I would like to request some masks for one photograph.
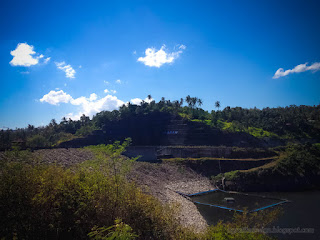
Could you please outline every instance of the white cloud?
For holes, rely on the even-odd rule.
[[[103,110],[113,110],[117,109],[124,104],[124,102],[120,100],[115,96],[109,95],[99,99],[90,101],[91,100],[86,99],[86,101],[83,100],[81,105],[82,109],[81,113],[86,114],[84,115],[89,116],[91,117],[95,114],[102,111]]]
[[[104,80],[104,83],[108,85],[110,83],[108,81]]]
[[[315,72],[319,70],[320,70],[320,62],[316,62],[309,66],[307,66],[308,63],[298,65],[292,69],[285,70],[285,72],[283,68],[279,68],[276,72],[273,77],[273,79],[276,79],[281,77],[286,76],[293,73],[298,73],[307,71],[311,71]]]
[[[115,81],[117,84],[121,84],[122,83],[120,79],[118,79]]]
[[[10,52],[10,53],[13,57],[13,58],[10,62],[11,65],[14,66],[21,66],[28,67],[33,65],[37,65],[39,62],[39,58],[42,58],[43,56],[44,55],[37,56],[39,57],[35,57],[33,56],[37,54],[36,53],[33,49],[35,48],[31,45],[26,44],[28,43],[19,43],[16,48],[16,49]]]
[[[136,105],[140,105],[142,101],[143,100],[139,98],[135,98],[130,100],[131,103]]]
[[[131,103],[136,105],[140,105],[143,100],[139,98],[135,98],[130,100]],[[151,98],[150,100],[147,98],[145,98],[144,101],[148,103],[152,102],[154,99]]]
[[[97,94],[93,93],[90,95],[90,96],[89,100],[92,101],[96,100],[98,98]]]
[[[186,47],[185,45],[180,45],[178,51],[169,53],[170,52],[166,52],[166,49],[164,44],[158,51],[154,48],[147,48],[145,51],[145,57],[139,57],[137,61],[141,62],[147,66],[154,67],[161,67],[163,64],[170,63],[174,62],[175,58],[176,60]]]
[[[108,110],[111,111],[117,109],[125,103],[116,97],[117,96],[108,95],[102,98],[98,98],[97,94],[91,93],[89,98],[82,96],[78,98],[73,98],[68,94],[61,90],[59,91],[51,91],[40,99],[41,102],[46,102],[53,105],[59,105],[59,103],[68,103],[72,105],[79,106],[81,110],[76,114],[70,113],[66,116],[73,119],[79,119],[82,114],[91,117],[95,114],[104,110]]]
[[[54,91],[52,90],[47,94],[43,96],[40,100],[40,102],[46,102],[53,105],[59,105],[59,103],[69,103],[72,99],[72,97],[68,94],[67,94],[62,90],[58,91]]]
[[[59,69],[65,72],[66,73],[66,77],[69,78],[75,78],[76,71],[70,66],[72,65],[65,65],[67,64],[63,61],[64,62],[55,62],[56,65],[58,69]]]
[[[50,61],[51,57],[46,57],[48,58],[44,59],[44,64],[46,64]]]
[[[118,92],[115,90],[111,90],[105,89],[104,91],[105,93],[109,93],[109,92],[113,94],[116,94]]]
[[[186,48],[186,46],[182,44],[179,46],[179,49],[185,50]]]

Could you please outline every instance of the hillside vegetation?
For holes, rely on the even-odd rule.
[[[124,126],[139,126],[147,128],[148,132],[153,132],[152,138],[157,137],[165,127],[169,118],[183,119],[187,121],[199,122],[214,129],[219,129],[225,132],[243,132],[258,138],[291,139],[320,139],[320,105],[316,106],[295,106],[272,108],[256,109],[258,108],[249,109],[238,107],[233,108],[229,107],[219,110],[220,102],[218,105],[218,111],[206,111],[201,108],[202,102],[199,98],[187,96],[186,99],[182,99],[175,101],[171,101],[163,98],[158,102],[152,101],[150,96],[150,103],[142,101],[140,105],[129,104],[121,106],[119,110],[109,111],[103,111],[97,114],[91,119],[84,115],[79,120],[75,120],[63,118],[60,123],[53,119],[47,126],[41,127],[36,127],[32,125],[27,125],[29,127],[12,130],[0,130],[0,149],[10,149],[14,144],[25,143],[28,148],[43,148],[56,146],[60,143],[74,138],[87,136],[95,130],[115,126],[120,123]],[[157,125],[150,125],[154,122],[158,122]],[[127,138],[129,133],[124,133]]]
[[[280,156],[277,160],[258,168],[254,168],[247,170],[233,171],[218,175],[213,177],[214,180],[218,182],[224,177],[227,182],[227,188],[239,191],[279,191],[283,190],[287,191],[292,190],[302,190],[315,188],[319,188],[320,176],[320,144],[306,144],[304,145],[294,145],[288,146],[285,150],[280,153]]]

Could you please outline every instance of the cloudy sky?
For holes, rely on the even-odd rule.
[[[160,1],[27,1],[3,0],[0,9],[0,70],[1,75],[0,102],[0,128],[8,127],[12,128],[25,126],[29,123],[37,126],[47,124],[53,117],[59,121],[64,116],[76,119],[83,113],[91,117],[102,110],[112,110],[129,101],[137,104],[149,94],[157,101],[162,97],[173,100],[190,95],[202,98],[206,110],[214,109],[214,102],[220,99],[222,107],[228,106],[255,107],[261,108],[292,105],[320,105],[320,1],[291,1]]]

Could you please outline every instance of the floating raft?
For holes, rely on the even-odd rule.
[[[257,207],[246,211],[249,212],[256,212],[280,205],[290,202],[289,200],[264,196],[257,195],[238,192],[229,191],[225,191],[220,189],[212,189],[214,190],[205,191],[192,194],[185,194],[180,192],[176,192],[185,197],[195,203],[198,204],[214,207],[231,211],[234,211],[242,213],[245,211],[243,207],[240,207],[241,203],[246,202],[247,198],[249,203],[251,200],[252,202],[257,201],[261,204],[255,204],[261,206],[254,206]],[[224,195],[219,198],[215,202],[211,200],[208,202],[210,200],[201,200],[201,196],[209,194],[220,194]],[[231,199],[232,197],[233,201],[227,201],[224,199]],[[264,202],[268,203],[265,205],[262,203]]]

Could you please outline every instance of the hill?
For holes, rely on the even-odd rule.
[[[84,115],[77,121],[64,118],[58,123],[53,119],[47,126],[41,127],[30,126],[14,130],[0,130],[0,150],[9,149],[13,146],[17,145],[23,148],[49,148],[58,146],[63,147],[78,147],[95,144],[110,143],[116,140],[123,140],[127,137],[131,137],[134,145],[200,145],[254,147],[271,147],[285,145],[289,142],[303,143],[308,142],[314,143],[320,140],[320,106],[295,106],[259,109],[255,108],[249,109],[238,107],[233,108],[227,107],[222,110],[208,112],[201,108],[202,101],[198,98],[187,96],[185,100],[173,101],[162,99],[158,102],[152,101],[148,103],[143,101],[138,105],[129,103],[113,111],[103,111],[90,118]]]

